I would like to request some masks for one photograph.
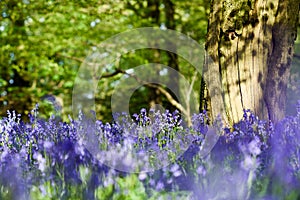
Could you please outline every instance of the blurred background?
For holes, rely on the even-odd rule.
[[[21,114],[23,119],[27,120],[27,115],[34,107],[37,102],[40,106],[39,111],[41,117],[47,118],[53,114],[68,122],[68,115],[72,115],[72,89],[77,72],[85,57],[95,50],[95,47],[103,41],[120,32],[140,27],[158,27],[162,29],[169,29],[176,30],[187,35],[200,43],[204,43],[207,28],[210,0],[76,0],[65,1],[61,0],[45,0],[41,1],[23,0],[0,0],[0,116],[5,117],[7,110],[14,110]],[[105,77],[101,78],[98,84],[98,92],[95,97],[97,117],[104,121],[111,121],[112,117],[111,110],[111,95],[122,74],[114,72],[118,69],[127,70],[140,65],[155,62],[170,66],[176,70],[191,82],[196,70],[185,60],[172,53],[153,49],[143,49],[123,55],[111,66],[107,67]],[[171,110],[175,109],[157,89],[143,86],[134,92],[130,100],[130,112],[137,113],[142,107],[146,108],[159,104]],[[295,48],[295,54],[292,67],[288,94],[289,102],[287,111],[292,114],[295,110],[294,106],[299,95],[300,79],[299,73],[300,59],[300,42],[298,37]],[[194,83],[193,90],[198,92],[197,96],[198,102],[202,102],[201,77],[199,76]],[[153,74],[157,74],[162,79],[166,78],[160,68],[153,69]],[[200,110],[202,105],[196,105]]]

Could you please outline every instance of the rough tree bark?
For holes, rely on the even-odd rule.
[[[299,0],[212,0],[206,45],[206,49],[211,62],[207,62],[204,71],[204,76],[210,93],[211,113],[213,120],[217,115],[222,113],[222,117],[227,123],[232,124],[241,119],[243,115],[243,109],[250,109],[263,119],[269,119],[276,122],[282,118],[285,114],[286,94],[287,83],[289,75],[289,69],[293,53],[294,40],[296,39],[299,13]]]

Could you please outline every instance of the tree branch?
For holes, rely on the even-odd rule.
[[[73,60],[80,62],[82,62],[83,64],[84,60],[84,59],[76,57],[65,55],[60,53],[56,53],[56,56],[61,57],[62,57]]]
[[[170,93],[161,86],[156,84],[150,83],[142,80],[135,75],[130,73],[128,73],[124,70],[118,68],[116,71],[110,74],[100,75],[102,76],[98,78],[107,78],[112,77],[120,73],[125,74],[133,78],[138,82],[146,86],[157,89],[165,96],[170,103],[174,106],[187,117],[188,124],[190,125],[190,118],[188,110],[187,110],[178,102],[174,99]]]
[[[126,74],[126,72],[125,71],[120,69],[116,69],[116,71],[112,73],[108,74],[105,74],[101,75],[100,79],[103,78],[108,78],[112,77],[121,73],[122,74]]]

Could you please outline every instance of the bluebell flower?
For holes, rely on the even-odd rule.
[[[277,177],[282,181],[290,188],[296,188],[300,187],[300,113],[299,109],[296,116],[290,116],[285,118],[280,122],[276,125],[274,134],[272,138],[272,154],[274,158],[274,166],[273,170]]]

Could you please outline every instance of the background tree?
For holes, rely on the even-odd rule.
[[[91,0],[85,1],[67,1],[67,2],[52,0],[37,1],[1,0],[0,5],[0,90],[0,115],[5,116],[8,109],[17,111],[26,119],[27,115],[36,103],[40,104],[40,116],[47,117],[52,114],[61,114],[64,120],[68,120],[68,114],[71,114],[72,90],[77,71],[87,55],[94,50],[96,46],[104,40],[116,34],[132,28],[151,26],[174,29],[189,35],[196,40],[203,39],[206,32],[207,17],[208,9],[206,1],[199,1],[193,0],[188,2],[168,0],[114,1],[110,0],[100,1]],[[118,69],[126,70],[139,65],[155,61],[173,67],[186,76],[189,81],[194,73],[192,67],[182,59],[168,52],[158,51],[158,54],[150,50],[141,50],[124,55],[115,63],[105,69],[107,75],[114,73]],[[111,121],[110,98],[115,87],[122,74],[117,74],[113,76],[108,76],[99,81],[99,92],[96,97],[96,108],[98,117],[105,121]],[[171,105],[163,95],[154,93],[155,89],[142,86],[133,96],[131,100],[131,112],[138,112],[140,108],[148,106],[147,98],[152,91],[153,99],[157,99],[164,105]],[[57,101],[62,109],[60,113],[46,100]],[[198,83],[194,87],[199,91]]]
[[[105,38],[109,35],[117,32],[109,22],[113,18],[117,22],[119,18],[113,15],[115,9],[116,11],[119,7],[110,2],[110,6],[100,1],[70,1],[66,2],[56,1],[30,1],[6,0],[0,2],[1,13],[0,20],[1,33],[0,31],[0,52],[0,60],[1,116],[5,116],[8,109],[15,110],[25,117],[37,102],[41,104],[40,110],[41,116],[47,116],[56,113],[51,106],[42,100],[47,95],[52,95],[61,102],[65,120],[71,112],[70,108],[74,78],[80,65],[85,57],[100,40]],[[100,21],[101,18],[103,26],[101,30],[102,35],[96,36],[100,31],[95,27]],[[122,30],[122,25],[118,30]]]
[[[212,62],[208,62],[205,73],[206,79],[210,92],[212,115],[214,118],[219,113],[224,113],[223,117],[228,123],[232,124],[242,118],[243,113],[243,109],[251,109],[262,118],[276,121],[282,118],[285,113],[287,87],[290,73],[290,68],[297,31],[299,12],[299,0],[280,0],[276,1],[270,0],[243,0],[239,1],[231,0],[213,0],[211,3],[211,9],[210,13],[206,47]],[[222,91],[216,89],[221,85]]]

